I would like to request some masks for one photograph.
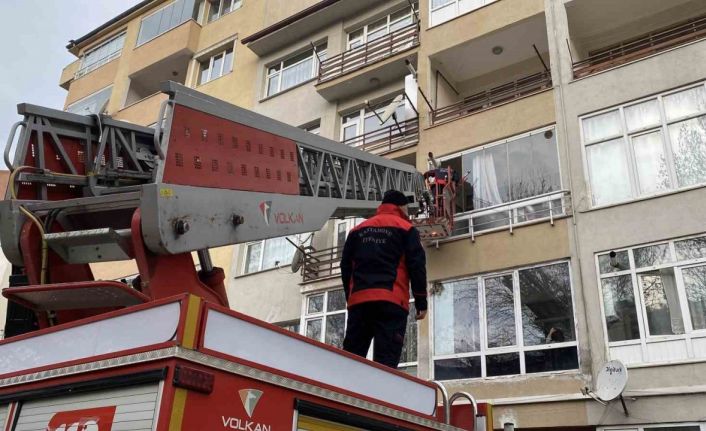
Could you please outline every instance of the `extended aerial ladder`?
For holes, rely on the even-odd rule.
[[[211,264],[209,248],[318,230],[332,217],[372,215],[386,189],[399,189],[416,202],[427,192],[422,176],[411,166],[365,153],[197,92],[170,81],[162,89],[170,96],[162,105],[153,129],[118,121],[102,115],[82,116],[27,104],[17,107],[24,120],[14,126],[5,151],[5,161],[12,172],[7,199],[0,203],[0,239],[4,254],[18,270],[13,282],[2,294],[36,320],[37,332],[0,342],[0,427],[3,399],[19,400],[8,387],[22,383],[26,370],[52,369],[54,358],[43,346],[54,345],[63,333],[90,339],[89,352],[102,358],[121,349],[112,345],[103,352],[100,331],[120,332],[126,321],[144,323],[144,334],[135,334],[136,339],[149,338],[151,348],[170,346],[172,357],[214,367],[199,354],[254,362],[260,340],[269,339],[303,353],[285,364],[262,359],[267,368],[312,379],[324,378],[308,362],[336,360],[363,373],[356,359],[332,353],[301,339],[293,342],[276,331],[228,310],[223,270]],[[449,426],[433,426],[437,394],[433,386],[394,375],[391,379],[422,398],[410,400],[408,394],[389,404],[419,418],[415,429],[454,429]],[[93,279],[90,263],[135,259],[140,274],[133,284]],[[453,227],[453,213],[432,206],[412,217],[426,239],[444,238]],[[180,376],[180,365],[168,367],[174,386],[206,392],[199,369],[184,368]],[[386,391],[343,379],[343,391],[381,400]],[[7,335],[26,333],[27,325],[17,324],[17,310],[10,310]],[[222,416],[224,428],[241,427],[241,419]],[[84,361],[80,345],[75,354],[58,355],[66,361]],[[170,317],[175,322],[152,340],[150,331],[160,329]],[[19,130],[14,160],[10,160],[11,146]],[[130,340],[124,349],[148,349]],[[383,380],[389,378],[374,367],[367,370]],[[232,348],[234,343],[249,346],[248,352]],[[317,410],[302,400],[302,411]],[[177,384],[180,378],[197,382]],[[447,408],[445,418],[448,425],[451,414]],[[253,413],[242,399],[249,417]],[[191,255],[198,255],[198,269]]]

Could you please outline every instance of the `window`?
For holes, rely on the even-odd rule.
[[[343,289],[337,289],[305,296],[303,305],[304,309],[302,320],[302,334],[310,338],[342,349],[347,319],[347,314],[345,296]],[[411,311],[408,317],[407,328],[398,370],[417,376],[417,341],[418,335],[417,322],[414,315]],[[372,358],[372,343],[369,357]],[[411,301],[410,308],[414,307]]]
[[[99,113],[109,100],[112,92],[112,85],[97,92],[67,106],[66,111],[69,112],[84,115],[90,115]]]
[[[472,11],[498,0],[430,0],[430,26],[435,26],[464,14]]]
[[[433,291],[433,333],[434,379],[439,380],[463,379],[573,370],[579,368],[570,272],[568,261],[501,273],[441,283]]]
[[[198,15],[198,7],[196,0],[176,0],[166,6],[147,16],[142,19],[137,41],[137,47],[191,19],[195,19]]]
[[[240,8],[242,5],[242,0],[209,0],[210,5],[208,17],[208,22],[211,22],[235,10]]]
[[[283,265],[289,265],[292,260],[296,249],[287,239],[288,238],[296,244],[305,245],[311,240],[311,235],[305,234],[286,237],[275,238],[254,242],[246,245],[246,255],[243,274],[247,274],[274,268]]]
[[[418,11],[418,3],[414,3],[414,11],[411,7],[406,7],[376,21],[348,33],[348,42],[347,46],[348,50],[352,50],[382,37],[388,34],[414,23],[416,19],[415,11]]]
[[[313,49],[309,50],[281,61],[272,65],[267,68],[266,85],[265,96],[271,96],[278,93],[314,78],[317,74],[319,59],[326,59],[326,44],[322,44]]]
[[[385,110],[394,99],[392,98],[378,104],[374,110],[369,108],[362,108],[341,117],[341,141],[344,142],[352,140],[359,136],[387,128],[396,124],[392,116],[384,124],[380,124],[379,116],[382,115]],[[400,103],[395,112],[398,124],[406,121],[406,100],[405,103]],[[404,128],[403,124],[399,125]]]
[[[594,206],[605,205],[706,183],[706,88],[701,85],[664,94],[581,119],[588,171]]]
[[[699,355],[701,344],[706,345],[706,236],[664,242],[617,251],[612,259],[609,254],[597,254],[597,260],[602,297],[605,327],[609,346],[619,348],[611,349],[612,354],[618,356],[625,352],[620,346],[633,345],[639,346],[645,341],[644,352],[640,351],[638,357],[626,358],[625,363],[647,362],[664,357],[659,353],[660,349],[671,349],[671,353],[678,354],[680,345],[684,345],[683,359]],[[678,340],[674,346],[665,342],[669,340]],[[686,344],[693,347],[688,350]]]
[[[563,202],[557,192],[562,191],[557,145],[554,125],[474,149],[443,159],[443,165],[452,167],[464,179],[457,191],[456,213],[473,212],[467,216],[458,216],[454,234],[467,234],[472,227],[473,232],[480,232],[515,224],[529,222],[563,214]]]
[[[300,128],[308,132],[312,133],[316,135],[320,135],[320,120],[311,123],[309,123],[303,126],[300,126]]]
[[[200,69],[198,85],[200,85],[216,79],[233,71],[233,48],[231,47],[200,62]]]
[[[96,69],[114,59],[120,56],[124,44],[126,33],[123,32],[89,51],[82,57],[80,69],[76,73],[75,78],[77,79]]]
[[[289,321],[274,323],[274,325],[291,332],[298,333],[299,333],[300,329],[300,321],[298,320],[291,320],[293,321]]]

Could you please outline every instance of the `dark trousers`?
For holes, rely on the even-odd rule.
[[[408,311],[397,305],[386,301],[374,301],[356,305],[348,309],[347,327],[343,345],[344,350],[362,357],[366,357],[372,340],[374,340],[373,360],[388,367],[397,368],[401,356],[407,323]]]

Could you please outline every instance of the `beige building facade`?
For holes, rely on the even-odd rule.
[[[235,104],[354,147],[427,170],[429,153],[461,174],[454,236],[426,246],[430,299],[430,317],[418,323],[410,321],[401,370],[441,382],[452,392],[462,390],[494,405],[494,428],[585,430],[706,430],[706,368],[706,240],[703,214],[706,209],[706,3],[702,0],[423,0],[204,0],[147,0],[68,45],[78,59],[63,70],[59,84],[68,91],[65,110],[82,113],[103,109],[116,118],[148,126],[157,122],[160,81],[173,80]],[[357,219],[331,220],[321,231],[288,238],[276,238],[214,250],[214,261],[227,270],[229,299],[234,309],[340,347],[347,319],[339,271],[340,248]],[[604,363],[620,359],[630,374],[624,396],[627,416],[619,399],[600,403],[591,396]],[[108,265],[98,273],[104,278],[122,278],[135,272],[128,266]],[[382,124],[378,116],[389,107],[396,115]]]

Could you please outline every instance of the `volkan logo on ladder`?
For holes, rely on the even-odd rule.
[[[252,418],[252,415],[263,393],[262,391],[254,389],[244,389],[239,391],[239,394],[244,408],[249,417]]]
[[[259,204],[259,207],[262,214],[266,224],[268,226],[270,225],[270,221],[271,211],[272,201],[264,201]]]

